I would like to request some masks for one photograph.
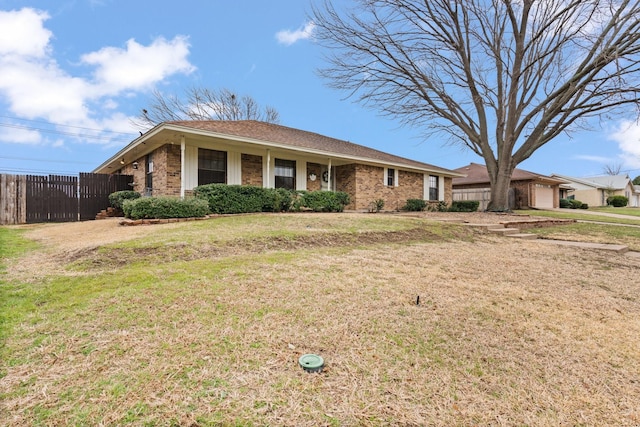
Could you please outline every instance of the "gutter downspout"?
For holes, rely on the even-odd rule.
[[[181,199],[184,199],[186,186],[185,179],[186,174],[185,171],[186,160],[185,156],[186,148],[185,138],[183,134],[181,137],[181,171],[180,178],[181,182],[180,187],[180,195]]]

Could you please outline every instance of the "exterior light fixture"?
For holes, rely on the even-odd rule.
[[[136,161],[135,160],[132,164],[133,169],[136,170],[138,169],[138,162]]]

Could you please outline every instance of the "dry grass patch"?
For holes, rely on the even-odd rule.
[[[48,276],[42,287],[64,280],[70,290],[85,287],[90,296],[46,301],[21,321],[8,341],[12,356],[3,364],[4,377],[0,378],[0,410],[9,425],[57,424],[118,425],[434,425],[637,425],[640,421],[640,355],[636,349],[640,330],[640,284],[628,280],[638,275],[640,260],[622,256],[482,235],[472,242],[456,241],[405,244],[357,241],[353,244],[272,247],[269,251],[238,250],[222,255],[114,268],[110,273],[89,266],[82,276]],[[328,364],[321,374],[306,374],[296,363],[303,353],[320,353]]]

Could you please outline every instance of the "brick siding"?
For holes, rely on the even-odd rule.
[[[245,185],[262,186],[263,184],[262,160],[262,156],[252,155],[246,154],[242,154],[241,159],[242,180],[242,184]]]

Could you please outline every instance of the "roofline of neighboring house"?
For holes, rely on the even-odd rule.
[[[572,177],[560,175],[558,174],[552,174],[552,176],[558,177],[565,180],[570,182],[574,182],[578,183],[595,188],[596,189],[608,189],[609,187],[600,184],[596,182],[591,181],[579,178]],[[614,189],[617,190],[619,189]]]
[[[194,135],[218,138],[257,145],[261,146],[317,155],[334,158],[379,165],[391,166],[404,169],[415,170],[423,172],[430,172],[449,177],[465,177],[466,175],[442,168],[436,167],[416,161],[408,159],[407,160],[415,164],[410,164],[399,162],[381,160],[362,156],[357,156],[316,149],[296,147],[286,144],[206,130],[199,129],[191,127],[165,123],[160,123],[145,133],[134,140],[96,168],[94,170],[94,174],[103,169],[108,169],[110,165],[120,165],[119,159],[125,158],[128,153],[152,137],[165,130],[188,133]],[[394,157],[403,158],[387,153],[383,153]]]
[[[529,177],[511,178],[511,182],[526,181],[532,181],[536,180],[548,184],[558,185],[569,184],[569,181],[559,178],[554,178],[554,176],[548,176],[522,169],[516,168],[515,170],[532,175]],[[466,181],[462,183],[455,183],[455,185],[465,185],[486,184],[490,183],[487,171],[487,176],[480,177]],[[463,166],[454,170],[458,170],[472,166],[477,166],[482,168],[486,171],[486,166],[482,164],[472,162],[467,166]]]

